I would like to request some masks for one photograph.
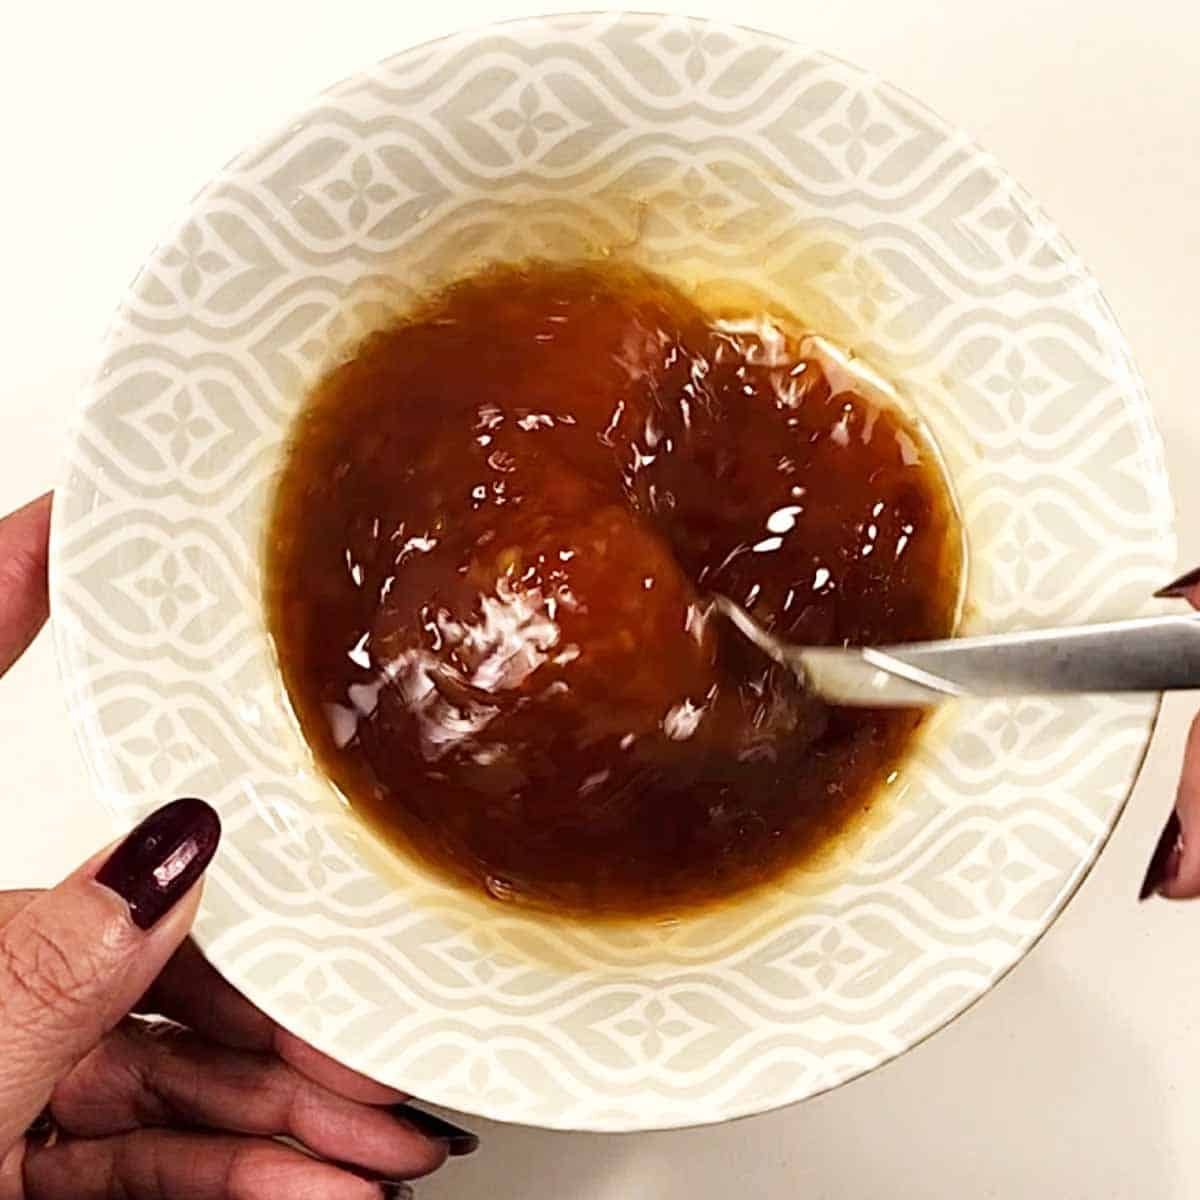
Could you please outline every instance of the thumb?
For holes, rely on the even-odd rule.
[[[215,810],[201,800],[185,799],[172,802],[149,816],[114,848],[88,861],[55,889],[39,894],[0,929],[0,1155],[17,1140],[48,1101],[56,1083],[137,1003],[187,934],[200,900],[197,882],[213,856],[221,831]]]

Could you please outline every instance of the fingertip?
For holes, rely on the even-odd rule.
[[[6,515],[0,517],[0,546],[5,556],[26,555],[34,565],[40,565],[44,571],[47,560],[52,511],[53,493],[48,492]]]
[[[1200,896],[1200,714],[1196,715],[1189,729],[1175,806],[1152,856],[1143,890],[1143,896],[1156,893],[1170,899],[1187,899]]]
[[[407,1178],[419,1178],[430,1175],[443,1167],[449,1158],[453,1156],[450,1145],[444,1141],[417,1134],[413,1140],[412,1165],[406,1167],[403,1173]]]
[[[404,1187],[404,1181],[421,1178],[432,1174],[444,1166],[451,1154],[447,1145],[412,1132],[398,1152],[395,1142],[392,1149],[390,1172],[400,1178],[392,1179],[385,1178],[380,1171],[368,1169],[346,1161],[330,1160],[332,1165],[354,1176],[374,1182],[384,1187],[385,1191],[389,1187]]]
[[[127,903],[132,921],[143,931],[150,930],[189,897],[214,856],[221,837],[221,824],[217,812],[203,800],[190,797],[172,801],[147,816],[120,842],[96,872],[94,881],[114,892]]]
[[[1179,577],[1154,593],[1156,598],[1167,599],[1186,599],[1195,607],[1200,607],[1200,568],[1195,568]]]
[[[383,1183],[381,1190],[383,1200],[413,1200],[414,1194],[413,1190],[407,1183],[398,1182],[394,1183]]]
[[[393,1115],[426,1137],[445,1144],[449,1157],[462,1157],[473,1153],[479,1148],[479,1139],[476,1134],[434,1114],[407,1103],[395,1107],[391,1110]]]
[[[1200,850],[1194,838],[1189,841],[1185,833],[1181,832],[1167,857],[1163,880],[1155,890],[1166,899],[1185,900],[1200,896]]]
[[[48,616],[48,546],[51,506],[51,495],[47,494],[0,519],[0,674],[4,673],[22,654],[38,633]]]

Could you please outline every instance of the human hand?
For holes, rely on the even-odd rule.
[[[405,1104],[408,1098],[346,1069],[282,1030],[222,980],[186,938],[199,903],[200,879],[216,848],[221,830],[216,813],[200,800],[183,800],[160,809],[118,844],[95,856],[50,892],[0,892],[0,1200],[175,1200],[307,1200],[374,1200],[403,1193],[401,1181],[435,1170],[448,1155],[473,1151],[475,1137]],[[20,656],[46,618],[46,545],[51,500],[46,496],[0,522],[0,675]],[[273,1139],[286,1135],[308,1153]],[[129,1016],[131,1012],[158,1014],[153,1021]]]
[[[1156,893],[1171,899],[1200,897],[1200,714],[1192,724],[1187,740],[1183,766],[1175,804],[1152,855],[1139,896],[1143,900]],[[1157,593],[1161,598],[1186,598],[1194,608],[1200,609],[1200,567]]]

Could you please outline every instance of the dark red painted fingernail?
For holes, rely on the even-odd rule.
[[[1139,893],[1139,900],[1144,900],[1158,891],[1173,879],[1178,872],[1182,845],[1180,821],[1176,812],[1172,811],[1155,848]]]
[[[218,814],[204,800],[185,798],[169,803],[145,818],[121,843],[96,874],[96,881],[115,892],[128,904],[133,921],[141,929],[148,930],[167,913],[191,888],[212,860],[220,838],[221,828]]]
[[[50,1145],[56,1139],[57,1125],[48,1105],[30,1125],[24,1135],[27,1143],[31,1146],[41,1147]]]
[[[1200,584],[1200,566],[1180,577],[1154,594],[1156,598],[1184,598],[1187,593]]]
[[[329,1158],[328,1163],[340,1170],[359,1178],[378,1185],[382,1192],[385,1200],[394,1200],[400,1198],[411,1200],[413,1193],[411,1186],[405,1181],[388,1179],[379,1173],[352,1163]]]
[[[331,1165],[356,1177],[378,1185],[383,1200],[412,1200],[414,1193],[412,1188],[407,1182],[383,1178],[377,1173],[350,1163],[334,1160],[328,1160]]]
[[[474,1134],[432,1114],[419,1109],[409,1104],[394,1105],[390,1110],[393,1115],[412,1126],[418,1131],[431,1139],[446,1142],[450,1156],[457,1157],[473,1153],[479,1147],[479,1138]]]

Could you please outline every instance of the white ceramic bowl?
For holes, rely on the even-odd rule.
[[[311,380],[363,332],[445,278],[493,258],[581,256],[613,248],[686,284],[742,282],[777,296],[814,326],[884,367],[935,433],[954,477],[971,544],[967,624],[986,630],[1137,613],[1175,557],[1160,448],[1141,384],[1099,289],[1057,232],[993,160],[913,101],[850,66],[757,32],[672,18],[605,15],[526,20],[418,47],[348,80],[221,173],[151,258],[123,301],[85,407],[56,506],[53,552],[54,618],[70,703],[101,800],[128,822],[175,794],[202,794],[219,806],[227,831],[196,934],[219,970],[283,1025],[352,1066],[437,1103],[503,1120],[581,1129],[626,1130],[713,1122],[802,1099],[872,1068],[930,1034],[988,989],[1045,930],[1097,855],[1134,781],[1157,710],[1152,697],[969,703],[944,712],[856,842],[749,902],[680,923],[604,931],[535,919],[468,899],[383,850],[313,767],[284,698],[260,611],[259,545],[281,443]]]

